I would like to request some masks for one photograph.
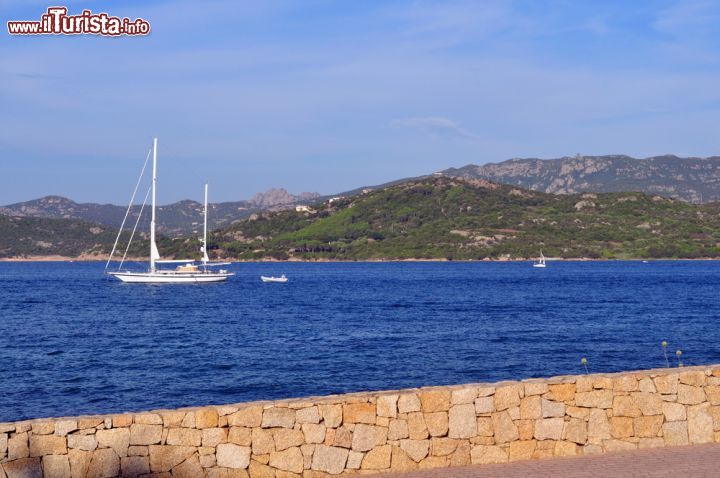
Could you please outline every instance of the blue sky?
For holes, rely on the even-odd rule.
[[[698,156],[720,155],[720,2],[703,0],[671,1],[354,1],[160,1],[66,2],[71,14],[86,8],[118,16],[143,17],[152,24],[152,35],[134,38],[62,37],[10,37],[3,26],[7,20],[37,19],[53,2],[0,0],[3,32],[0,36],[0,205],[56,193],[81,201],[126,203],[153,135],[160,138],[160,203],[186,198],[201,199],[203,181],[211,183],[211,201],[237,200],[274,186],[300,191],[334,192],[471,163],[495,162],[514,157],[557,157],[566,155],[623,153],[641,157],[667,153]]]

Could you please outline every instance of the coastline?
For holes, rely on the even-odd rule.
[[[444,258],[375,259],[365,259],[359,260],[318,258],[320,259],[304,259],[292,258],[285,260],[266,258],[258,260],[245,260],[218,258],[217,260],[233,263],[348,263],[356,262],[361,263],[386,263],[417,262],[450,262],[463,263],[506,262],[525,262],[537,260],[534,258],[510,258],[451,260]],[[676,261],[716,261],[720,259],[711,257],[693,258],[624,258],[618,259],[578,257],[579,258],[545,258],[549,262],[605,262]],[[89,256],[82,256],[74,257],[55,255],[48,256],[35,256],[0,258],[0,262],[88,262],[107,262],[107,257]],[[124,262],[147,262],[147,257],[126,258]]]

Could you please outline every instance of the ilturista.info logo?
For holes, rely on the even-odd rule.
[[[106,13],[93,13],[89,10],[84,10],[78,15],[68,15],[68,7],[49,7],[39,20],[31,21],[7,21],[8,34],[15,35],[78,35],[85,34],[105,36],[129,36],[148,35],[151,29],[149,22],[141,18],[133,19],[111,16]]]

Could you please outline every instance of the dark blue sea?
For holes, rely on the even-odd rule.
[[[0,422],[28,418],[142,410],[431,385],[516,379],[585,372],[579,360],[586,356],[591,373],[665,366],[660,342],[667,339],[670,363],[677,364],[675,350],[682,348],[685,365],[720,363],[720,262],[664,261],[656,262],[549,262],[546,269],[534,269],[527,263],[246,263],[230,266],[238,274],[225,284],[183,285],[122,284],[103,276],[103,263],[0,263]],[[283,274],[291,278],[288,284],[264,284],[259,279],[260,274]]]

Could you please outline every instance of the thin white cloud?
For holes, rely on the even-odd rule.
[[[436,136],[457,137],[468,139],[480,139],[479,136],[463,128],[456,122],[450,119],[442,117],[410,117],[412,118],[395,119],[390,122],[391,127],[400,128],[408,128],[417,130],[427,134]]]

